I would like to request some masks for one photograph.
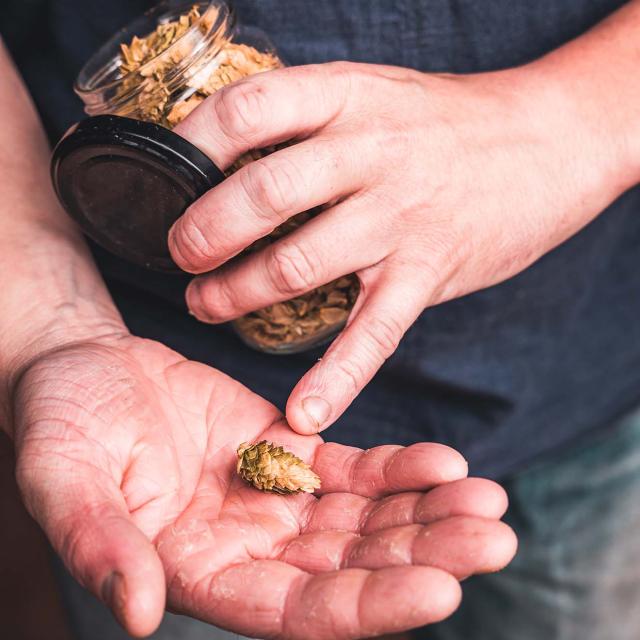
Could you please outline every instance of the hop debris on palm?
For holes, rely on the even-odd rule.
[[[260,490],[282,494],[289,494],[301,492],[313,493],[315,489],[320,488],[320,479],[313,471],[310,466],[292,453],[285,451],[282,446],[278,446],[264,440],[256,444],[244,443],[239,446],[237,452],[238,457],[237,472],[244,480]]]

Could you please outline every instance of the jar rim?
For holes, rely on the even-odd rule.
[[[156,64],[158,58],[178,49],[178,45],[200,28],[203,21],[211,9],[218,9],[218,14],[207,32],[211,34],[230,35],[235,22],[235,12],[226,0],[164,0],[130,22],[113,35],[92,55],[79,72],[74,84],[74,91],[84,99],[88,96],[114,88],[123,83],[125,79],[140,73]],[[175,41],[166,49],[136,69],[107,81],[101,81],[120,66],[120,45],[131,41],[134,36],[143,37],[152,32],[142,33],[142,23],[153,22],[157,26],[164,20],[174,19],[195,7],[199,8],[202,12],[198,19]]]

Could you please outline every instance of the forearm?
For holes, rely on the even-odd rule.
[[[640,0],[633,0],[587,33],[528,66],[528,71],[542,83],[551,84],[561,97],[559,104],[567,106],[582,137],[591,140],[594,153],[601,152],[605,157],[593,159],[595,164],[604,160],[603,180],[607,181],[614,197],[640,181]]]
[[[72,222],[61,209],[50,184],[48,165],[49,151],[45,136],[32,103],[3,46],[0,41],[0,167],[0,271],[2,278],[0,295],[0,427],[8,431],[8,404],[12,380],[27,362],[41,353],[62,344],[110,331],[122,330],[122,322],[96,269],[83,239]]]

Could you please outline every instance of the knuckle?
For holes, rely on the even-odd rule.
[[[215,112],[221,132],[232,142],[250,146],[264,128],[264,121],[267,113],[266,98],[263,87],[254,80],[246,80],[225,88],[218,92],[218,98],[215,102]]]
[[[346,60],[334,60],[336,61],[331,61],[318,68],[326,69],[328,75],[333,77],[336,73],[342,74],[346,74],[353,73],[357,66],[358,65]]]
[[[333,105],[334,118],[344,112],[348,105],[353,99],[354,84],[357,80],[359,76],[358,72],[359,66],[351,62],[342,60],[338,60],[316,66],[320,81],[317,83],[320,92],[318,97],[327,105]]]
[[[313,289],[320,281],[319,275],[318,262],[310,257],[309,252],[293,241],[284,241],[273,251],[271,262],[271,278],[277,290],[287,295],[295,296]]]
[[[393,354],[397,348],[404,332],[398,321],[392,318],[387,319],[378,317],[372,317],[363,327],[364,339],[369,345],[373,353],[385,360]]]
[[[189,267],[198,267],[202,262],[213,258],[215,254],[212,242],[210,237],[212,231],[204,216],[197,210],[193,210],[194,205],[192,205],[192,209],[184,218],[180,224],[179,231],[176,235],[175,242],[179,253],[186,263],[184,266]]]
[[[366,381],[366,377],[364,369],[361,364],[360,364],[353,359],[338,360],[335,365],[339,376],[347,381],[348,386],[349,385],[351,394],[357,394],[364,385]]]
[[[72,523],[63,522],[59,523],[62,534],[59,541],[59,547],[58,552],[67,565],[76,573],[79,565],[82,554],[82,546],[89,533],[87,525],[83,519],[74,517]]]
[[[343,81],[349,83],[356,77],[357,77],[361,66],[348,60],[336,60],[318,66],[318,69],[325,75],[328,80],[336,82],[341,82]]]
[[[283,161],[278,161],[273,157],[262,160],[258,160],[246,166],[242,174],[243,187],[253,205],[255,214],[259,217],[267,219],[271,223],[279,223],[284,221],[288,212],[294,211],[297,203],[300,178],[291,162]]]
[[[86,585],[88,576],[82,575],[90,569],[86,562],[87,544],[96,539],[96,528],[98,522],[103,531],[111,526],[115,517],[108,501],[103,503],[88,504],[58,521],[56,527],[60,536],[58,552],[67,565],[78,579]]]
[[[213,320],[222,320],[232,316],[237,306],[233,292],[226,280],[222,278],[216,281],[215,286],[209,286],[207,282],[198,286],[198,296],[202,310],[206,313],[207,317]]]

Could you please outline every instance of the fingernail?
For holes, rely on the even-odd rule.
[[[186,289],[185,296],[189,312],[193,316],[203,322],[210,322],[210,319],[204,310],[199,292],[199,285],[196,280],[192,280]]]
[[[302,402],[302,406],[309,420],[314,427],[316,431],[319,431],[330,415],[331,411],[331,407],[329,403],[322,398],[314,396],[305,398]]]
[[[178,225],[180,221],[176,221],[170,229],[167,236],[167,243],[171,256],[179,267],[184,270],[190,273],[192,265],[185,257],[182,251],[181,246],[177,241]]]
[[[113,572],[104,580],[101,591],[102,599],[105,603],[112,611],[119,623],[124,626],[125,620],[126,587],[123,574],[117,572]]]

